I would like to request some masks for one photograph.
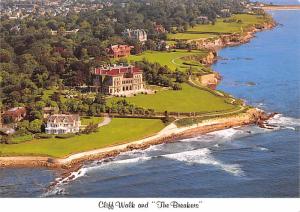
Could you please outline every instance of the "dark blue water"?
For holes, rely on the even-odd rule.
[[[256,38],[248,44],[224,49],[219,53],[222,59],[213,67],[225,77],[219,88],[245,100],[249,103],[268,111],[275,111],[281,113],[270,122],[281,127],[276,130],[267,130],[252,126],[250,127],[225,130],[169,144],[158,145],[143,151],[135,151],[121,155],[109,162],[100,161],[87,165],[78,172],[74,173],[77,179],[59,185],[46,192],[47,186],[54,181],[57,173],[53,171],[44,169],[0,169],[0,197],[7,197],[37,197],[41,196],[68,197],[299,197],[299,179],[300,109],[299,105],[300,93],[300,38],[299,34],[300,24],[300,11],[277,11],[272,13],[275,19],[282,24],[274,30],[258,33]]]

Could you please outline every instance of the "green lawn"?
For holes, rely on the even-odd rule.
[[[206,24],[198,25],[194,27],[190,28],[186,32],[182,33],[172,34],[168,34],[168,39],[171,40],[189,40],[205,38],[212,38],[222,34],[240,33],[245,31],[250,27],[256,24],[261,24],[268,20],[268,18],[261,15],[240,14],[236,14],[231,17],[226,19],[231,19],[233,18],[237,20],[241,20],[243,22],[239,23],[235,22],[229,23],[225,23],[223,22],[224,18],[217,19],[216,23],[214,25],[210,24]]]
[[[15,143],[20,143],[32,140],[33,138],[33,136],[31,135],[26,135],[22,136],[12,137],[12,142]],[[1,152],[1,148],[0,150]]]
[[[168,66],[171,70],[175,71],[177,67],[180,70],[184,71],[190,68],[191,67],[187,64],[193,64],[192,68],[193,67],[196,68],[200,70],[204,68],[204,66],[200,63],[199,62],[199,58],[200,58],[204,57],[207,53],[207,51],[198,50],[194,50],[189,52],[188,50],[181,50],[177,49],[176,51],[167,52],[153,51],[146,51],[139,55],[132,55],[128,57],[128,61],[140,61],[144,59],[144,58],[148,61],[152,63],[158,63],[163,66]]]
[[[127,97],[126,100],[138,106],[141,106],[145,108],[152,109],[158,112],[162,112],[166,111],[173,112],[209,112],[229,110],[234,109],[236,106],[229,104],[225,102],[225,98],[214,95],[207,91],[192,87],[186,84],[182,84],[183,89],[179,91],[169,90],[159,91],[155,94],[148,95],[142,94],[132,97]],[[108,100],[108,102],[116,101],[122,97],[115,97]]]
[[[103,117],[91,117],[85,116],[87,117],[83,117],[79,118],[81,119],[81,125],[87,125],[91,123],[93,124],[97,124],[102,122],[103,121]]]
[[[0,144],[0,156],[17,155],[41,155],[57,157],[64,157],[71,154],[109,146],[115,145],[140,139],[151,135],[161,130],[164,126],[161,120],[155,119],[126,119],[116,118],[108,125],[104,126],[100,128],[98,132],[87,135],[82,135],[69,138],[65,139],[58,139],[54,138],[48,139],[37,139],[27,142],[18,144],[14,144],[10,145]]]
[[[191,40],[211,38],[217,37],[217,35],[208,33],[207,34],[203,33],[195,33],[191,31],[191,29],[188,30],[190,31],[188,31],[184,33],[178,33],[174,34],[170,33],[167,35],[167,39],[170,40]]]

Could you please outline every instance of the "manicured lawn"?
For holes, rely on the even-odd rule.
[[[87,117],[82,117],[80,118],[81,122],[81,125],[87,125],[91,123],[93,124],[97,124],[102,122],[103,121],[103,117],[91,117],[85,116]]]
[[[184,64],[185,63],[189,63],[193,64],[193,67],[196,68],[200,69],[204,68],[202,64],[198,62],[200,58],[204,57],[207,53],[206,51],[194,50],[189,52],[188,50],[178,50],[169,52],[151,51],[147,51],[139,55],[132,55],[128,57],[128,61],[140,61],[144,59],[144,58],[148,61],[152,63],[158,63],[163,66],[169,66],[167,67],[174,71],[176,70],[176,68],[183,71],[186,70],[190,68],[190,65]],[[192,57],[197,57],[197,59],[193,59]]]
[[[74,153],[115,145],[140,139],[151,135],[161,130],[164,126],[161,120],[155,119],[126,119],[116,118],[108,125],[104,126],[100,128],[98,132],[87,135],[82,135],[69,138],[65,139],[55,139],[57,138],[35,140],[19,144],[8,145],[0,144],[0,156],[9,155],[46,155],[56,157],[63,157],[68,155]]]
[[[240,33],[247,30],[247,28],[248,28],[256,24],[261,24],[267,20],[266,18],[261,15],[240,14],[236,14],[231,17],[226,19],[231,19],[233,18],[237,20],[241,20],[243,22],[239,23],[235,22],[229,23],[225,23],[223,22],[224,18],[217,19],[216,23],[213,26],[212,24],[208,24],[198,25],[192,28],[188,29],[188,31],[183,33],[171,34],[168,35],[168,39],[171,40],[189,40],[205,38],[212,38],[217,36],[220,34],[224,34],[229,33],[227,34],[236,33]]]
[[[207,33],[208,34],[202,33],[193,33],[191,30],[192,28],[188,30],[190,31],[184,32],[186,33],[181,33],[171,34],[171,33],[167,35],[167,39],[170,40],[192,40],[206,38],[213,38],[217,36],[218,35]]]
[[[23,136],[13,137],[12,140],[13,143],[19,143],[29,141],[33,139],[33,136],[31,135],[25,135]],[[1,148],[0,150],[1,152]]]
[[[171,90],[159,91],[155,94],[147,94],[149,95],[142,94],[132,97],[127,97],[126,100],[138,106],[141,106],[145,108],[152,109],[158,112],[162,112],[166,111],[173,112],[208,112],[228,110],[235,108],[237,106],[234,106],[225,102],[225,98],[216,96],[207,91],[198,89],[193,87],[186,84],[182,84],[183,89],[179,91]],[[115,101],[122,98],[120,97],[115,97],[108,100],[108,102]]]

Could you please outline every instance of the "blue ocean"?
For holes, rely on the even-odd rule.
[[[248,103],[266,111],[279,113],[269,122],[279,127],[273,130],[253,126],[229,129],[171,143],[154,146],[149,149],[125,153],[108,161],[98,161],[85,165],[78,171],[72,174],[76,177],[70,181],[58,179],[59,175],[57,171],[45,169],[0,169],[0,197],[299,197],[300,104],[300,21],[300,11],[272,11],[271,13],[279,24],[275,29],[257,33],[255,38],[249,43],[241,46],[225,48],[219,52],[220,60],[212,67],[224,77],[218,88],[243,99]],[[55,181],[59,182],[56,186],[48,188],[50,184]]]

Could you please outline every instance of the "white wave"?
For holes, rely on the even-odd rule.
[[[163,155],[163,157],[188,163],[193,164],[208,164],[223,170],[230,174],[234,175],[235,176],[243,176],[244,174],[239,164],[226,164],[216,159],[211,155],[211,151],[206,148],[202,148],[204,149],[200,149],[189,151],[171,154]]]
[[[148,148],[144,150],[140,150],[144,152],[158,151],[163,149],[165,145],[164,142],[163,144],[153,145]]]
[[[81,168],[77,171],[70,173],[67,177],[63,178],[57,178],[55,181],[55,185],[44,194],[43,193],[43,197],[45,197],[53,195],[58,195],[65,194],[64,188],[62,187],[70,182],[82,177],[86,176],[87,173],[92,171],[116,164],[126,164],[142,162],[146,161],[151,159],[153,157],[142,157],[130,158],[126,159],[122,159],[118,160],[118,159],[113,160],[105,159],[92,163],[91,166],[86,166]],[[127,155],[131,154],[130,153],[130,152],[126,154]]]
[[[290,117],[286,117],[281,114],[278,114],[276,115],[267,122],[270,124],[272,124],[288,128],[286,127],[300,126],[300,119]]]
[[[296,131],[296,128],[294,127],[290,127],[288,126],[284,128],[292,130]]]
[[[228,128],[230,129],[221,130],[209,133],[208,134],[208,135],[212,135],[222,138],[226,139],[230,139],[237,135],[240,135],[246,133],[242,130],[238,130],[233,128]]]
[[[269,151],[269,149],[264,147],[258,146],[257,148],[262,151]]]
[[[266,107],[267,106],[263,103],[256,103],[255,106],[260,109],[265,109]]]
[[[111,165],[112,164],[123,164],[134,163],[143,162],[151,159],[153,157],[149,157],[143,156],[145,157],[130,158],[131,159],[119,160],[113,161],[109,164]]]

